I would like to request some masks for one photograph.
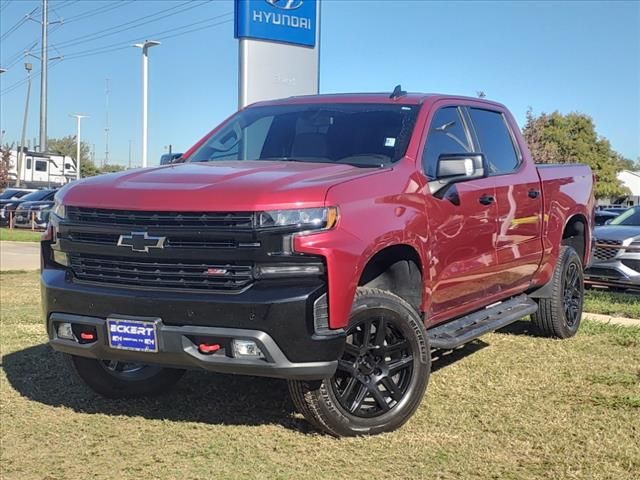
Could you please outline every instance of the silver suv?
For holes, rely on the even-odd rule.
[[[616,286],[640,290],[640,206],[636,206],[627,210],[619,216],[611,221],[608,225],[596,227],[594,233],[595,241],[594,262],[585,272],[585,282],[594,285]]]

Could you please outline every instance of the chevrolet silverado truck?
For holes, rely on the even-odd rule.
[[[305,96],[253,104],[230,117],[184,154],[179,163],[94,177],[70,184],[59,191],[42,244],[42,303],[50,343],[92,389],[108,397],[127,397],[160,393],[178,381],[185,369],[286,378],[295,407],[318,429],[335,436],[374,434],[399,428],[415,411],[427,390],[432,350],[453,349],[529,315],[542,335],[559,338],[573,337],[580,324],[583,301],[583,268],[590,263],[594,204],[592,172],[584,165],[536,166],[511,114],[503,105],[482,99],[442,95],[408,94],[397,88],[394,93]]]

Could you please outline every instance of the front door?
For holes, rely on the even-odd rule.
[[[427,196],[426,205],[430,233],[427,243],[429,263],[427,294],[429,299],[428,324],[432,325],[444,318],[448,318],[482,307],[488,294],[494,287],[494,275],[497,262],[495,247],[497,207],[495,199],[496,194],[492,178],[481,178],[451,185],[437,196]],[[461,109],[456,106],[444,106],[436,111],[430,123],[422,157],[423,170],[428,180],[434,179],[437,160],[441,154],[466,153],[473,151],[470,133],[463,119]]]

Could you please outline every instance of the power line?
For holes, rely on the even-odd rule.
[[[70,18],[64,21],[66,24],[86,19],[99,14],[108,12],[113,10],[124,6],[133,2],[135,0],[121,0],[113,4],[109,4],[105,5]]]
[[[187,1],[178,5],[162,10],[151,15],[146,15],[122,24],[121,24],[62,42],[56,43],[56,47],[60,48],[64,47],[68,47],[89,42],[136,28],[190,10],[208,3],[207,1],[186,7],[179,11],[167,14],[154,19],[153,18],[163,13],[178,9],[187,4],[194,3],[190,1]],[[126,28],[120,28],[128,25],[132,25]]]
[[[27,44],[19,51],[6,60],[5,68],[10,68],[16,64],[22,59],[23,59],[26,54],[33,49],[39,44],[39,39],[36,39],[31,42]]]
[[[229,19],[211,24],[198,27],[168,35],[155,34],[143,35],[122,43],[115,44],[82,51],[76,52],[64,57],[64,60],[71,60],[94,55],[99,55],[130,48],[132,43],[146,37],[155,37],[159,40],[164,40],[184,35],[198,31],[219,26],[226,24],[231,23],[233,19]],[[223,14],[169,30],[164,30],[164,33],[184,29],[195,25],[213,21],[232,14],[232,12],[228,12]],[[0,94],[4,95],[10,93],[28,81],[24,79],[13,84],[5,88]],[[60,60],[51,66],[50,69],[60,64]],[[37,74],[37,69],[32,73]]]
[[[0,95],[5,95],[15,90],[26,83],[27,83],[28,79],[24,79],[17,82],[5,88],[4,90],[0,91]],[[59,59],[49,67],[49,70],[53,69],[61,63],[62,63],[62,59]],[[40,71],[40,69],[35,69],[32,71],[32,75],[37,75]]]
[[[39,9],[39,7],[36,7],[29,13],[25,15],[8,30],[0,36],[0,40],[6,40],[7,37],[17,30],[35,14]]]
[[[84,50],[72,52],[65,55],[65,59],[78,58],[96,53],[107,53],[107,51],[113,51],[130,47],[130,44],[139,41],[143,39],[152,37],[160,39],[172,38],[173,36],[177,36],[180,34],[172,35],[162,35],[165,33],[180,30],[205,23],[220,19],[226,16],[232,15],[232,12],[226,12],[226,13],[214,16],[209,18],[194,22],[171,29],[167,29],[153,33],[137,36],[129,40]],[[210,25],[190,30],[187,32],[195,31],[217,25],[219,24]],[[220,24],[230,22],[231,19],[221,23]]]

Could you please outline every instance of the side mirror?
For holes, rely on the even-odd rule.
[[[488,170],[484,155],[480,153],[458,153],[454,154],[443,154],[438,157],[436,168],[436,180],[429,182],[429,187],[432,194],[435,194],[451,184],[486,177]]]

